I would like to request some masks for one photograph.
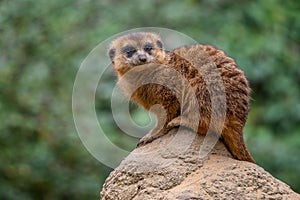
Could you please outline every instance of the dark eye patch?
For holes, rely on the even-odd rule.
[[[122,52],[126,54],[127,57],[132,57],[133,55],[136,51],[136,50],[133,46],[129,45],[125,46],[123,49],[122,47]]]
[[[153,45],[150,43],[146,43],[144,47],[144,50],[149,54],[151,54],[152,48],[153,50]]]

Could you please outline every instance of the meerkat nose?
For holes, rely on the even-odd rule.
[[[139,61],[144,62],[148,61],[147,60],[147,59],[146,55],[139,55],[138,57]]]

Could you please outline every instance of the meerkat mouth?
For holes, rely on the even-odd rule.
[[[148,56],[144,55],[145,56],[138,55],[140,56],[136,56],[138,57],[134,59],[128,59],[127,57],[126,62],[128,64],[130,64],[134,66],[137,66],[146,64],[153,63],[155,62],[155,58],[151,56],[152,57]]]

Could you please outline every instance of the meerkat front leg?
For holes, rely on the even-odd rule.
[[[183,126],[192,130],[196,132],[198,131],[198,129],[200,118],[200,111],[198,101],[195,95],[195,91],[191,88],[186,87],[184,82],[183,84],[182,82],[182,88],[181,92],[179,96],[181,99],[180,103],[181,107],[181,111],[179,116],[175,117],[169,122],[168,121],[167,127],[170,128]]]
[[[155,127],[148,133],[138,142],[137,147],[143,146],[148,143],[149,143],[158,138],[166,134],[166,133],[171,129],[167,127],[167,114],[162,106],[158,104],[157,104],[153,106],[152,106],[149,111],[155,114],[157,118],[157,123]]]

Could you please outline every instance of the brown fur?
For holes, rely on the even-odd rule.
[[[188,113],[193,109],[188,101],[180,107],[180,103],[178,99],[172,91],[166,87],[158,84],[149,84],[139,87],[136,91],[132,93],[131,99],[141,105],[148,110],[154,105],[159,104],[166,110],[166,121],[162,122],[164,124],[157,124],[164,129],[159,131],[160,128],[156,128],[142,139],[139,144],[150,142],[165,133],[172,127],[182,125],[193,129],[194,124],[200,124],[196,130],[199,134],[206,134],[211,126],[213,132],[221,134],[225,143],[235,158],[246,161],[255,162],[248,151],[243,139],[243,131],[249,110],[250,90],[248,83],[242,71],[237,66],[233,59],[227,57],[223,51],[217,49],[212,46],[198,44],[186,47],[179,48],[167,53],[163,51],[160,45],[157,41],[160,41],[159,36],[153,33],[132,33],[118,38],[112,42],[109,52],[114,68],[118,75],[119,80],[131,69],[138,65],[149,63],[162,64],[174,70],[184,76],[193,89],[198,101],[200,116],[200,122],[195,121],[192,115],[181,116],[181,109],[185,109]],[[226,94],[226,116],[223,129],[219,131],[218,123],[221,117],[216,114],[212,113],[212,100],[218,101],[221,97],[218,93],[219,88],[214,86],[218,84],[218,76],[220,77]],[[136,61],[137,57],[128,58],[121,50],[124,46],[129,44],[137,49],[136,54],[148,54],[142,50],[145,42],[153,44],[153,48],[151,54],[147,55],[147,61],[142,63]],[[150,70],[142,75],[137,75],[139,79],[145,79],[145,75],[154,77],[165,83],[169,82],[178,76],[171,71],[159,70],[154,72],[147,68],[143,68],[144,72]],[[212,97],[209,92],[207,82],[203,79],[207,74],[210,79],[210,82],[217,95]],[[180,84],[175,84],[175,90],[184,91],[185,87]],[[126,83],[122,82],[119,86],[124,90],[125,94],[129,92],[126,88]],[[160,109],[153,110],[158,116],[158,122],[160,122]],[[132,75],[129,81],[138,79]],[[213,66],[209,64],[213,62]]]

